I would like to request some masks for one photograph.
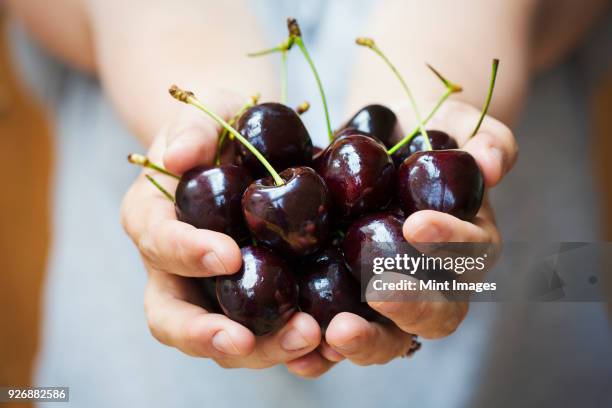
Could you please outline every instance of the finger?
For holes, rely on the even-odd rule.
[[[310,315],[300,312],[296,312],[291,318],[284,327],[274,333],[257,338],[257,343],[254,352],[245,359],[233,362],[239,366],[254,368],[265,368],[296,359],[307,354],[316,349],[320,342],[321,338],[321,333],[319,325]],[[227,363],[232,364],[231,360]]]
[[[383,325],[376,323],[370,323],[361,317],[354,314],[344,312],[334,317],[327,328],[325,337],[328,344],[339,353],[356,364],[360,365],[383,364],[399,356],[405,355],[411,347],[413,340],[413,335],[400,330],[394,325]]]
[[[167,144],[163,158],[163,162],[168,170],[180,174],[198,165],[207,165],[212,163],[216,152],[220,126],[205,114],[190,106],[183,106],[176,120],[168,127]],[[227,120],[234,115],[240,104],[238,100],[227,97],[222,99],[229,102],[216,104],[213,108],[218,115]]]
[[[155,268],[166,272],[188,277],[203,277],[236,273],[240,268],[242,261],[239,247],[232,238],[224,234],[208,230],[198,229],[188,224],[176,220],[174,204],[160,193],[141,175],[125,197],[121,212],[122,224],[146,260]],[[168,177],[158,177],[157,181],[170,191],[174,191],[176,182]],[[142,173],[149,173],[148,169]]]
[[[191,356],[206,357],[220,359],[230,356],[235,357],[249,355],[254,349],[256,342],[255,338],[251,332],[241,325],[220,314],[212,314],[200,307],[188,302],[181,297],[188,291],[185,286],[194,283],[182,278],[157,271],[151,271],[150,279],[145,291],[145,312],[152,335],[163,344],[174,347]]]
[[[163,219],[151,222],[145,233],[139,240],[137,244],[144,257],[155,267],[166,272],[189,277],[205,277],[232,274],[240,269],[242,262],[240,249],[235,241],[227,235],[213,231],[196,228],[180,221],[169,219]]]
[[[450,335],[456,330],[467,314],[468,302],[448,302],[441,293],[428,291],[421,293],[420,297],[413,298],[408,301],[401,300],[395,301],[384,301],[368,302],[372,308],[391,320],[403,331],[430,339],[440,338]]]
[[[431,210],[424,210],[413,213],[405,221],[403,227],[403,233],[405,238],[408,242],[418,246],[418,243],[464,242],[479,243],[496,243],[500,241],[500,237],[489,204],[485,203],[474,219],[470,222],[461,220],[449,214]]]
[[[345,359],[345,357],[341,354],[336,351],[324,340],[322,340],[320,345],[319,346],[318,350],[321,356],[332,362],[339,362]]]
[[[319,352],[315,350],[297,359],[287,362],[286,366],[289,372],[293,374],[301,377],[310,379],[319,377],[331,369],[336,363],[333,362],[321,356]]]
[[[515,139],[510,130],[499,122],[494,125],[492,124],[481,130],[463,146],[463,149],[469,152],[475,158],[483,173],[485,184],[488,187],[492,187],[498,184],[505,175],[511,170],[515,163],[518,155],[518,148]],[[494,127],[499,129],[492,129]]]

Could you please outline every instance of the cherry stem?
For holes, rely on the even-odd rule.
[[[146,178],[162,193],[173,203],[176,204],[175,197],[171,194],[162,186],[151,176],[149,175],[145,175]]]
[[[295,108],[296,113],[299,115],[301,115],[308,111],[310,109],[310,105],[309,102],[305,101],[303,102]]]
[[[424,120],[422,124],[427,124],[431,118],[435,115],[444,102],[454,93],[462,92],[462,87],[459,85],[449,81],[435,69],[431,65],[427,64],[428,68],[441,80],[446,87],[446,91],[440,98],[432,110]],[[411,141],[415,136],[419,134],[420,127],[418,125],[411,133],[407,135],[395,145],[387,151],[389,155],[393,154],[403,146]]]
[[[324,91],[318,72],[305,46],[301,36],[301,31],[296,19],[288,18],[287,23],[290,41],[294,43],[299,47],[311,70],[315,78],[320,95],[322,100],[325,116],[328,135],[330,142],[333,141],[333,136],[326,97]]]
[[[257,104],[260,96],[259,94],[255,94],[248,99],[245,103],[237,112],[228,122],[232,127],[246,111]],[[225,140],[228,134],[227,129],[223,128],[219,138],[216,154],[215,165],[219,166],[221,164],[221,160],[222,148]],[[232,135],[230,135],[230,139],[234,139]]]
[[[281,80],[281,90],[280,103],[287,105],[287,89],[288,85],[287,62],[287,56],[288,50],[281,50],[281,66],[280,70]]]
[[[487,97],[484,105],[478,122],[475,128],[470,137],[471,138],[477,133],[488,111],[491,101],[496,80],[497,73],[499,65],[499,59],[493,59],[492,64],[491,76],[489,86]]]
[[[277,186],[283,185],[284,181],[260,152],[245,138],[222,118],[212,111],[205,105],[197,99],[191,91],[186,91],[179,88],[174,84],[169,90],[169,93],[177,100],[191,105],[201,110],[214,120],[238,140],[258,159],[271,175]]]
[[[293,45],[293,38],[289,38],[279,45],[275,47],[247,54],[248,57],[258,57],[280,52],[281,54],[281,66],[280,70],[281,82],[281,93],[280,102],[286,105],[287,101],[288,76],[287,63],[287,56],[288,52]]]
[[[145,156],[137,153],[133,153],[128,156],[128,161],[133,164],[139,165],[143,167],[152,169],[158,172],[177,179],[181,177],[152,162]]]
[[[426,148],[426,150],[432,150],[432,147],[421,117],[419,110],[413,95],[402,76],[397,69],[380,49],[379,49],[372,38],[360,38],[355,39],[357,44],[369,48],[377,54],[389,67],[399,81],[409,99],[418,122],[421,133],[424,137]]]
[[[247,54],[248,57],[258,57],[268,55],[274,53],[286,51],[288,50],[287,43],[285,42],[275,47],[259,51],[253,52]]]

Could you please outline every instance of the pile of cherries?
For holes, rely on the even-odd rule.
[[[426,131],[419,116],[420,127],[406,137],[402,136],[395,113],[383,105],[368,105],[360,110],[333,134],[328,120],[329,145],[323,149],[313,148],[311,138],[298,113],[283,103],[249,103],[228,123],[212,112],[191,93],[174,86],[169,90],[173,97],[201,109],[223,127],[218,150],[225,149],[223,143],[234,143],[234,156],[226,163],[218,159],[216,165],[192,168],[181,176],[174,196],[163,191],[175,204],[177,218],[198,228],[213,230],[229,235],[240,245],[243,261],[241,269],[232,275],[201,279],[202,288],[213,308],[245,326],[257,335],[264,335],[282,327],[296,310],[311,314],[324,330],[335,315],[341,312],[352,312],[372,321],[389,322],[361,300],[359,267],[363,245],[380,241],[403,243],[402,225],[406,217],[416,211],[428,209],[448,213],[467,221],[475,216],[481,205],[484,189],[483,177],[474,157],[458,148],[454,139],[444,132],[433,130]],[[278,47],[255,55],[262,55],[272,52],[285,53],[296,44],[312,66],[318,85],[320,81],[304,46],[295,20],[289,19],[289,39]],[[139,155],[130,155],[130,161],[171,174]],[[447,86],[447,92],[427,120],[450,94],[461,89],[435,72]],[[371,39],[358,39],[358,43],[381,53]],[[323,88],[319,87],[327,110]]]

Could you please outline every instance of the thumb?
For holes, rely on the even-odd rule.
[[[219,128],[215,122],[203,113],[196,110],[193,106],[182,106],[180,113],[168,127],[166,139],[167,144],[163,159],[164,166],[170,171],[179,174],[181,174],[193,167],[200,165],[206,165],[211,164],[214,159],[218,137]]]

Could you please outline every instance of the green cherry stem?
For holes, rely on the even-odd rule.
[[[133,164],[152,169],[158,172],[174,178],[179,179],[181,177],[152,162],[145,156],[137,153],[133,153],[128,156],[128,161]]]
[[[493,59],[492,64],[491,76],[489,86],[488,92],[485,103],[482,110],[481,115],[477,124],[470,137],[471,138],[477,133],[488,111],[491,101],[496,80],[497,73],[499,65],[499,59]]]
[[[441,80],[447,89],[439,99],[433,109],[423,121],[424,125],[428,123],[447,99],[454,93],[462,92],[462,87],[459,85],[449,81],[434,68],[427,63],[427,67]],[[419,133],[420,128],[418,125],[413,131],[388,150],[388,154],[391,155],[408,143]]]
[[[373,39],[360,37],[356,39],[356,44],[369,48],[373,51],[387,64],[401,84],[405,92],[409,99],[416,117],[421,133],[424,137],[427,150],[432,150],[432,147],[421,117],[419,110],[413,95],[402,76],[397,69],[375,43]]]
[[[287,18],[287,24],[289,32],[290,40],[298,46],[307,62],[315,78],[320,95],[322,100],[325,116],[328,135],[330,142],[333,141],[333,136],[326,97],[324,91],[318,72],[304,44],[299,26],[296,19],[292,18]]]
[[[222,118],[212,111],[205,105],[197,99],[191,91],[186,91],[179,88],[174,84],[169,90],[170,95],[181,102],[189,104],[199,109],[208,115],[237,139],[257,158],[268,171],[274,180],[277,186],[283,185],[284,181],[260,152],[246,139]]]
[[[259,100],[260,94],[255,94],[248,99],[245,103],[228,122],[229,125],[233,126],[246,111],[257,104]],[[221,164],[221,160],[222,148],[225,140],[228,134],[227,128],[223,128],[221,133],[219,137],[217,148],[215,161],[215,165],[218,166]],[[234,139],[232,135],[230,135],[230,139]]]
[[[255,52],[248,53],[247,56],[250,57],[257,57],[269,55],[275,53],[281,53],[281,65],[280,69],[281,85],[281,93],[280,102],[286,105],[287,101],[288,76],[287,63],[287,56],[288,52],[293,45],[293,38],[289,38],[279,45],[271,48]]]
[[[280,102],[285,105],[287,104],[287,95],[288,81],[287,58],[288,50],[281,50],[281,66],[280,70],[281,80],[281,89]]]
[[[145,175],[146,178],[161,192],[173,203],[176,204],[175,197],[171,194],[162,186],[151,176],[149,175]]]
[[[275,53],[280,52],[286,51],[288,50],[287,45],[287,43],[283,43],[279,45],[278,46],[263,50],[249,53],[246,55],[249,57],[257,57],[264,56]]]

